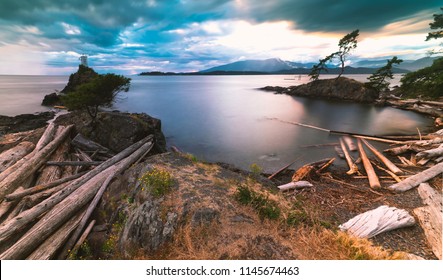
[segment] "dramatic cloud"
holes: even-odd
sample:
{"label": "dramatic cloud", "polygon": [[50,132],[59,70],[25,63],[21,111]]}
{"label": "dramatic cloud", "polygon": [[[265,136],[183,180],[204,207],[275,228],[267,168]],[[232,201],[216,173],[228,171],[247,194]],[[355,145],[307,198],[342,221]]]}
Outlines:
{"label": "dramatic cloud", "polygon": [[[406,0],[402,1],[306,0],[279,0],[273,1],[251,0],[146,0],[139,1],[103,0],[58,0],[1,0],[0,5],[0,52],[2,62],[13,66],[0,69],[4,75],[10,68],[17,72],[22,67],[23,73],[62,74],[72,72],[78,64],[78,56],[83,53],[89,54],[92,65],[99,71],[111,71],[130,74],[145,71],[196,71],[241,59],[260,59],[274,57],[305,62],[315,60],[334,50],[339,39],[345,34],[357,28],[362,30],[356,55],[362,57],[384,56],[397,53],[405,56],[422,56],[437,43],[424,41],[433,13],[439,12],[440,1],[426,1]],[[36,67],[23,67],[27,62]]]}

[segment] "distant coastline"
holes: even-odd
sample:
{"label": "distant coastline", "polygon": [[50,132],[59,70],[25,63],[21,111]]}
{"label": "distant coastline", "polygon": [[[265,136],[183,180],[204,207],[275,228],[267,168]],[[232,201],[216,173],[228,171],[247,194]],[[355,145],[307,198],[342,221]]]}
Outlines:
{"label": "distant coastline", "polygon": [[[273,72],[255,71],[224,71],[220,70],[214,71],[188,72],[183,72],[179,73],[175,72],[165,72],[157,71],[147,72],[143,72],[138,75],[143,76],[199,76],[222,75],[306,75],[310,73],[312,69],[302,68],[295,68],[288,70],[282,70]],[[376,68],[360,67],[351,67],[349,66],[345,68],[344,74],[373,74],[377,70]],[[323,72],[323,74],[340,74],[340,68],[330,68],[327,72]],[[394,68],[393,71],[396,74],[401,74],[411,72],[408,70],[398,68]]]}

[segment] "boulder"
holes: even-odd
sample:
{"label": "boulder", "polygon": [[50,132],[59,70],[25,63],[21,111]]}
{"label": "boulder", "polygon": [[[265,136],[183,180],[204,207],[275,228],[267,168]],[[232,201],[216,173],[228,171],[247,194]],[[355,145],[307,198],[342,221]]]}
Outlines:
{"label": "boulder", "polygon": [[60,94],[59,96],[56,92],[46,95],[45,96],[41,104],[41,105],[46,106],[50,106],[59,105],[63,104],[61,102]]}
{"label": "boulder", "polygon": [[152,153],[160,153],[166,151],[166,141],[161,129],[161,121],[144,113],[138,114],[125,113],[115,111],[111,112],[99,112],[95,124],[91,125],[89,116],[85,113],[79,112],[74,112],[58,117],[56,121],[57,124],[74,124],[77,131],[85,136],[117,153],[150,134],[153,134],[155,138],[155,145]]}
{"label": "boulder", "polygon": [[372,103],[376,101],[379,96],[378,92],[373,89],[365,87],[363,83],[345,77],[341,77],[337,79],[330,79],[318,80],[305,84],[297,86],[289,87],[285,93],[295,96],[301,96],[305,97],[347,101],[366,103]]}

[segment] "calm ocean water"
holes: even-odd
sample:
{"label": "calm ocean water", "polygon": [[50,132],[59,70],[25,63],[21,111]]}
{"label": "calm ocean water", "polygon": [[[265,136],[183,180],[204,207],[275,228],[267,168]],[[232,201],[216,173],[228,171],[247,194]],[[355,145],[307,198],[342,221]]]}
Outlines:
{"label": "calm ocean water", "polygon": [[[246,169],[253,163],[257,163],[268,171],[275,170],[300,156],[303,163],[335,155],[332,148],[305,148],[306,145],[321,144],[339,141],[338,137],[324,132],[288,124],[268,119],[273,118],[309,124],[333,130],[379,135],[416,133],[418,127],[422,132],[432,123],[430,119],[415,113],[400,110],[369,105],[324,101],[281,95],[255,90],[266,85],[287,86],[307,82],[307,76],[269,75],[271,76],[133,76],[129,93],[122,93],[114,109],[131,112],[143,112],[161,119],[168,145],[174,145],[205,160],[227,162]],[[49,110],[39,105],[44,95],[55,90],[61,90],[67,82],[68,76],[0,76],[0,115],[12,115]],[[364,81],[367,75],[351,75],[355,79]]]}

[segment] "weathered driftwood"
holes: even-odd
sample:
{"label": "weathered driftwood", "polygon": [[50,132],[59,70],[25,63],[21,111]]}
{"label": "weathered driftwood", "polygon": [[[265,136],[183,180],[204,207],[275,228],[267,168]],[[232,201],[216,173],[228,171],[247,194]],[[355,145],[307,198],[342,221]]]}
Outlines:
{"label": "weathered driftwood", "polygon": [[369,183],[371,188],[377,189],[382,187],[381,186],[379,180],[365,152],[360,139],[357,140],[358,147],[361,159],[364,167],[367,174]]}
{"label": "weathered driftwood", "polygon": [[[36,171],[43,165],[45,161],[51,154],[63,141],[68,135],[73,127],[72,125],[65,128],[61,134],[56,137],[53,141],[40,150],[31,158],[26,162],[22,164],[16,171],[10,174],[0,182],[0,200],[3,200],[4,196],[8,194],[17,189],[19,185],[23,183]],[[13,168],[15,165],[8,168]]]}
{"label": "weathered driftwood", "polygon": [[397,192],[403,192],[411,189],[418,186],[418,185],[431,179],[437,176],[442,173],[443,173],[443,162],[439,163],[432,167],[425,170],[406,179],[399,183],[394,184],[388,187],[388,189]]}
{"label": "weathered driftwood", "polygon": [[401,146],[388,149],[385,149],[384,152],[389,153],[394,155],[398,155],[411,151],[415,152],[419,152],[424,150],[425,149],[412,144],[406,144]]}
{"label": "weathered driftwood", "polygon": [[127,148],[115,156],[79,178],[65,186],[55,194],[31,208],[25,211],[15,218],[7,223],[0,225],[0,243],[9,238],[47,211],[53,208],[53,207],[64,199],[81,186],[108,168],[114,165],[130,155],[140,148],[146,141],[151,141],[153,137],[152,134]]}
{"label": "weathered driftwood", "polygon": [[73,256],[77,255],[78,251],[83,243],[84,243],[87,237],[92,230],[96,222],[96,220],[92,220],[89,224],[88,226],[80,237],[75,245],[71,251],[71,254],[75,255]]}
{"label": "weathered driftwood", "polygon": [[69,236],[69,235],[78,225],[83,214],[83,212],[81,211],[75,215],[67,222],[48,238],[36,249],[25,259],[32,260],[48,260],[54,258],[55,254],[59,249],[65,242]]}
{"label": "weathered driftwood", "polygon": [[308,176],[309,176],[312,171],[316,169],[320,168],[326,164],[330,163],[334,158],[327,158],[318,161],[306,164],[295,171],[292,177],[292,181],[301,181]]}
{"label": "weathered driftwood", "polygon": [[442,144],[437,148],[428,150],[420,152],[416,155],[417,159],[419,159],[426,158],[426,159],[443,156],[443,144]]}
{"label": "weathered driftwood", "polygon": [[335,146],[334,149],[339,157],[343,159],[345,158],[344,151],[342,150],[343,149],[337,146]]}
{"label": "weathered driftwood", "polygon": [[371,151],[371,152],[379,158],[381,162],[383,162],[387,168],[395,174],[398,175],[403,173],[404,172],[400,169],[393,163],[368,142],[366,140],[362,139],[362,141]]}
{"label": "weathered driftwood", "polygon": [[[38,185],[44,184],[62,178],[62,168],[55,166],[45,166],[40,173],[37,179],[35,184]],[[67,155],[70,147],[69,138],[67,138],[54,152],[49,158],[49,160],[54,161],[62,161],[67,159]],[[59,127],[56,132],[55,136],[56,135],[60,134],[62,127]]]}
{"label": "weathered driftwood", "polygon": [[1,136],[0,137],[0,152],[10,149],[22,142],[27,141],[29,141],[32,136],[36,135],[37,138],[40,130],[42,135],[43,131],[41,127],[38,129],[23,132],[13,133],[8,134]]}
{"label": "weathered driftwood", "polygon": [[96,194],[94,198],[88,207],[80,222],[78,226],[74,232],[66,243],[64,247],[60,253],[58,259],[65,259],[69,252],[73,247],[76,241],[77,241],[85,226],[99,202],[109,184],[114,177],[115,174],[111,174],[104,182]]}
{"label": "weathered driftwood", "polygon": [[309,182],[307,181],[298,181],[296,182],[291,182],[287,184],[281,185],[277,187],[280,191],[286,191],[294,189],[299,189],[310,188],[314,186]]}
{"label": "weathered driftwood", "polygon": [[71,143],[74,146],[79,148],[84,151],[96,151],[98,150],[104,152],[106,155],[113,156],[113,153],[107,148],[89,139],[88,139],[81,134],[79,132],[74,138]]}
{"label": "weathered driftwood", "polygon": [[346,231],[350,234],[362,238],[371,238],[381,233],[399,228],[415,225],[415,219],[405,210],[384,205],[356,216],[338,227],[343,231]]}
{"label": "weathered driftwood", "polygon": [[66,165],[73,166],[94,166],[99,165],[103,163],[103,161],[58,161],[60,162],[54,161],[48,161],[44,164],[48,165],[57,166],[68,166]]}
{"label": "weathered driftwood", "polygon": [[415,164],[406,158],[401,156],[397,156],[402,163],[407,166],[415,166]]}
{"label": "weathered driftwood", "polygon": [[346,172],[348,173],[346,174],[351,175],[358,172],[358,168],[356,164],[354,164],[350,155],[347,148],[346,147],[343,139],[341,137],[339,140],[341,148],[342,148],[346,161],[349,167],[349,171]]}
{"label": "weathered driftwood", "polygon": [[[0,204],[0,219],[2,219],[11,209],[16,206],[18,202],[15,202],[3,200]],[[23,191],[24,189],[23,187],[19,187],[17,190],[19,191]]]}
{"label": "weathered driftwood", "polygon": [[418,188],[418,192],[423,201],[425,206],[414,209],[414,213],[418,220],[425,233],[426,238],[435,255],[441,260],[442,258],[442,217],[443,213],[442,208],[442,194],[434,189],[427,183],[421,183]]}
{"label": "weathered driftwood", "polygon": [[[389,170],[384,168],[377,163],[378,162],[372,161],[370,162],[379,169],[389,174],[396,182],[400,182],[402,181],[399,176],[396,175],[396,174]],[[380,179],[380,176],[379,177]]]}
{"label": "weathered driftwood", "polygon": [[[65,222],[76,212],[88,203],[93,197],[98,190],[105,179],[112,174],[116,174],[120,173],[126,169],[142,155],[147,149],[151,149],[153,145],[151,141],[140,146],[138,141],[135,145],[140,148],[116,164],[111,166],[78,188],[62,201],[56,205],[12,246],[0,255],[0,259],[21,259],[25,258],[39,245]],[[89,172],[90,173],[94,172],[95,169]],[[0,234],[2,233],[0,227]]]}
{"label": "weathered driftwood", "polygon": [[384,138],[370,136],[352,135],[354,137],[361,139],[371,140],[379,142],[393,144],[397,144],[402,145],[406,143],[404,141],[400,141],[392,140]]}
{"label": "weathered driftwood", "polygon": [[354,142],[351,137],[347,136],[344,136],[340,138],[346,143],[346,144],[350,152],[351,151],[357,151],[357,147],[354,143]]}
{"label": "weathered driftwood", "polygon": [[87,173],[86,172],[84,172],[76,174],[66,177],[41,185],[37,185],[31,188],[19,190],[17,190],[13,193],[5,196],[6,201],[7,200],[13,200],[20,199],[28,195],[29,195],[49,189],[78,178]]}
{"label": "weathered driftwood", "polygon": [[10,165],[11,166],[28,154],[36,147],[33,143],[26,141],[20,143],[16,146],[10,149],[5,151],[0,154],[0,173],[7,169]]}
{"label": "weathered driftwood", "polygon": [[272,180],[270,179],[272,179],[279,174],[288,168],[298,160],[297,158],[296,160],[295,160],[292,162],[286,165],[269,176],[268,179]]}
{"label": "weathered driftwood", "polygon": [[54,137],[54,135],[56,132],[56,127],[54,123],[50,123],[47,127],[43,134],[37,143],[34,150],[39,151],[42,149],[48,144],[51,142]]}

